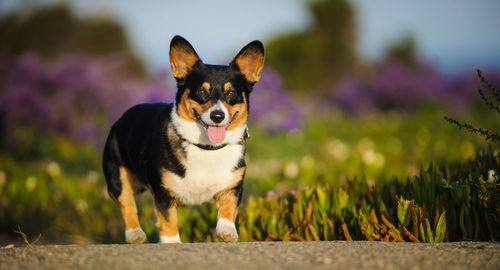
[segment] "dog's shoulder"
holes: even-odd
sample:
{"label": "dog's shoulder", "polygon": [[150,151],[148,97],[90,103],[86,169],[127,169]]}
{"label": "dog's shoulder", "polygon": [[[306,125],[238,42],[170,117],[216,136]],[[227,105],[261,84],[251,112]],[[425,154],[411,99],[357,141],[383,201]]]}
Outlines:
{"label": "dog's shoulder", "polygon": [[124,126],[136,124],[158,123],[158,120],[162,120],[159,122],[169,122],[171,112],[174,106],[172,103],[142,103],[134,106],[125,111],[123,115],[117,120],[113,126]]}

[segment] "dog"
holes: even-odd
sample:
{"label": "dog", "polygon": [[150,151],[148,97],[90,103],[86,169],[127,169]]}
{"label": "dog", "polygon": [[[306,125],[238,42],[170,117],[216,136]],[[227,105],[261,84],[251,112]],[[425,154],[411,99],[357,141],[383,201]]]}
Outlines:
{"label": "dog", "polygon": [[216,230],[218,237],[227,242],[237,241],[238,237],[235,222],[242,195],[246,166],[245,160],[246,140],[248,136],[247,121],[249,113],[249,97],[255,83],[259,80],[264,62],[264,48],[262,43],[257,40],[251,42],[244,47],[228,65],[214,65],[204,64],[188,41],[179,35],[171,39],[169,56],[172,74],[177,84],[175,103],[150,103],[137,105],[127,110],[112,126],[105,144],[102,164],[109,194],[119,207],[125,223],[125,238],[128,243],[142,243],[146,241],[146,235],[139,224],[135,196],[148,189],[154,197],[160,239],[160,243],[180,243],[178,224],[177,207],[201,204],[214,199],[218,210]]}

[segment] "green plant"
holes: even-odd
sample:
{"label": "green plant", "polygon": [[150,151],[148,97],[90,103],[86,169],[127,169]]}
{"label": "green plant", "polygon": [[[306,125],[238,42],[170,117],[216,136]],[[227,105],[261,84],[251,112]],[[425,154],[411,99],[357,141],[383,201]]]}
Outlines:
{"label": "green plant", "polygon": [[285,34],[278,36],[266,43],[266,64],[275,69],[283,78],[288,89],[314,91],[330,89],[333,83],[353,69],[356,62],[355,37],[356,39],[355,11],[350,1],[342,0],[322,0],[320,1],[311,1],[307,3],[312,19],[311,25],[304,31]]}
{"label": "green plant", "polygon": [[[464,132],[456,134],[451,125],[440,125],[435,111],[410,116],[398,114],[372,114],[357,118],[334,114],[328,119],[316,118],[308,121],[302,130],[285,133],[267,134],[253,126],[249,147],[247,178],[245,182],[246,197],[240,208],[240,216],[237,222],[241,241],[262,240],[367,239],[362,228],[375,240],[393,241],[398,233],[407,242],[412,238],[405,232],[405,228],[419,241],[428,241],[421,238],[420,223],[427,236],[427,219],[434,239],[441,234],[436,232],[436,212],[446,220],[445,241],[499,239],[498,211],[500,198],[498,182],[498,150],[475,151],[487,145],[481,138]],[[13,231],[20,224],[27,235],[38,235],[41,231],[45,237],[71,243],[124,243],[123,223],[119,210],[108,197],[100,165],[100,151],[90,144],[76,144],[61,137],[38,137],[28,146],[40,155],[19,155],[19,150],[6,148],[0,151],[0,233],[16,237]],[[217,241],[214,236],[217,212],[212,203],[195,208],[186,208],[179,211],[181,240],[197,242]],[[146,193],[138,197],[139,215],[149,242],[157,242],[158,237],[152,197]],[[416,215],[403,228],[398,216],[398,205],[400,215],[415,211]],[[427,162],[434,159],[433,167],[421,168],[414,165]],[[405,211],[401,198],[412,203]],[[480,119],[482,125],[495,119],[485,117]],[[435,127],[431,133],[421,123]],[[270,189],[279,195],[264,196]],[[311,210],[311,220],[303,221]],[[304,198],[306,188],[311,195]],[[466,162],[454,162],[473,158]],[[410,181],[404,175],[411,175]],[[416,220],[418,230],[413,226]],[[353,178],[357,174],[362,177]]]}
{"label": "green plant", "polygon": [[[340,187],[336,188],[326,185],[304,188],[278,195],[271,194],[265,198],[251,196],[246,204],[241,207],[237,222],[241,241],[280,241],[357,240],[435,242],[469,240],[487,240],[494,241],[500,237],[500,220],[498,214],[500,207],[500,179],[490,172],[500,170],[500,155],[490,149],[479,152],[477,157],[466,162],[437,167],[432,164],[426,169],[422,168],[419,175],[405,181],[382,181],[376,185],[370,184],[363,179],[351,179]],[[215,218],[215,206],[205,205],[199,215],[185,217],[184,225],[181,230],[184,239],[190,241],[201,239],[217,241],[207,226],[196,225],[198,220],[211,220]]]}
{"label": "green plant", "polygon": [[18,229],[13,231],[17,234],[21,236],[20,237],[19,239],[23,241],[26,245],[26,247],[30,248],[34,247],[35,244],[40,240],[41,236],[41,234],[34,240],[30,242],[28,239],[28,237],[21,229],[19,225],[18,228]]}
{"label": "green plant", "polygon": [[[445,115],[444,119],[450,123],[455,125],[459,127],[459,129],[463,128],[472,133],[478,134],[482,136],[487,140],[490,140],[494,142],[500,140],[500,135],[498,132],[486,129],[481,128],[464,122],[463,123],[456,120]],[[477,73],[482,83],[484,83],[487,87],[496,100],[496,102],[500,102],[500,92],[488,81],[483,77],[481,72],[478,68]],[[493,102],[487,95],[485,95],[482,89],[478,89],[478,92],[481,98],[487,107],[496,111],[500,116],[500,107]]]}

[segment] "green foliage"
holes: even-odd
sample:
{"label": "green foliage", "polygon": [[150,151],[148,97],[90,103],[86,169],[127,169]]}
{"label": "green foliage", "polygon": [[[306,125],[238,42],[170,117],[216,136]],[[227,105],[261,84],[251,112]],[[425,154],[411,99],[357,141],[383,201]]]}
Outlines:
{"label": "green foliage", "polygon": [[34,247],[36,243],[40,240],[41,236],[41,234],[34,240],[30,243],[30,242],[27,235],[21,230],[20,226],[18,226],[18,229],[13,232],[17,233],[20,237],[19,239],[23,241],[26,245],[26,247],[30,248]]}
{"label": "green foliage", "polygon": [[266,64],[274,68],[283,78],[288,90],[311,90],[315,89],[324,90],[330,89],[334,82],[349,71],[356,59],[355,46],[355,35],[354,10],[349,2],[345,0],[322,0],[308,3],[313,19],[312,25],[304,32],[285,34],[267,42],[266,51]]}
{"label": "green foliage", "polygon": [[397,61],[409,67],[415,67],[417,64],[417,51],[415,39],[412,35],[406,36],[396,43],[391,45],[387,50],[386,58]]}
{"label": "green foliage", "polygon": [[[498,156],[498,152],[475,155],[476,150],[486,146],[484,140],[467,133],[456,133],[450,125],[442,125],[442,120],[435,118],[441,112],[429,112],[408,116],[397,114],[372,114],[356,118],[334,113],[327,119],[316,117],[309,120],[303,129],[285,133],[266,134],[254,127],[250,128],[253,136],[248,140],[248,164],[244,198],[238,221],[240,240],[282,239],[287,240],[318,239],[368,239],[360,229],[367,231],[373,239],[392,239],[399,232],[405,241],[411,240],[400,224],[407,224],[406,216],[410,213],[417,212],[405,228],[421,242],[420,223],[427,239],[427,217],[432,233],[433,240],[440,239],[440,232],[436,233],[435,226],[444,229],[435,222],[436,208],[441,216],[445,210],[446,232],[444,241],[467,239],[490,239],[487,232],[498,227],[498,220],[490,208],[500,209],[500,187],[489,184],[489,170],[500,171],[489,155]],[[32,136],[24,141],[23,149],[2,148],[0,152],[0,232],[15,237],[14,230],[20,225],[28,236],[42,234],[42,240],[55,237],[70,242],[124,243],[124,228],[119,209],[108,197],[101,169],[101,152],[92,145],[78,144],[61,137]],[[179,209],[179,217],[182,241],[215,241],[216,210],[213,202],[199,207]],[[149,242],[158,242],[158,233],[151,195],[146,192],[138,198],[140,220]],[[438,169],[433,166],[431,171],[440,171],[437,178],[414,164],[424,164],[428,160],[434,160],[439,164],[448,164],[476,156],[475,160],[468,163]],[[394,175],[404,179],[406,174],[416,178],[408,183],[395,182]],[[283,195],[268,199],[263,196],[270,190]],[[401,202],[402,198],[414,203],[406,209]],[[493,122],[500,120],[484,117],[480,121]],[[319,184],[319,188],[299,189],[305,186],[315,186]],[[299,187],[295,195],[288,192]],[[469,169],[473,172],[469,183]],[[447,185],[442,184],[442,179],[446,179]],[[489,221],[483,219],[486,212]],[[355,175],[359,176],[358,180],[352,180]],[[489,205],[485,211],[482,204]],[[385,218],[392,226],[384,223]],[[373,219],[372,209],[377,218]]]}
{"label": "green foliage", "polygon": [[[250,128],[252,136],[248,141],[248,166],[245,187],[247,194],[254,193],[263,195],[270,190],[281,192],[307,185],[322,184],[338,185],[355,176],[365,177],[368,182],[390,181],[395,176],[402,177],[418,175],[420,164],[425,164],[432,160],[442,165],[458,160],[472,158],[477,150],[488,145],[481,138],[467,133],[457,133],[454,127],[443,123],[440,117],[443,111],[429,110],[410,115],[393,112],[389,113],[373,113],[355,117],[341,113],[332,113],[323,118],[318,115],[311,117],[302,129],[283,133],[277,133],[270,136],[253,127]],[[477,118],[480,124],[500,127],[500,118],[492,118],[487,115],[480,117],[475,113],[470,113],[471,117]]]}
{"label": "green foliage", "polygon": [[[251,196],[246,204],[241,208],[237,223],[240,234],[240,241],[297,240],[301,241],[336,240],[359,240],[433,242],[468,240],[494,241],[500,237],[500,218],[497,212],[500,206],[499,194],[500,179],[495,173],[500,170],[500,155],[496,155],[490,150],[478,152],[477,159],[438,168],[431,164],[427,169],[421,169],[420,175],[403,182],[397,180],[372,186],[362,179],[352,179],[338,189],[327,185],[300,189],[275,196],[271,195],[266,198]],[[215,207],[207,204],[202,211],[212,214],[202,219],[207,220],[215,217]],[[200,231],[188,226],[183,228],[185,239],[193,240],[200,238],[189,235],[190,231]],[[199,217],[189,217],[187,224],[193,224]],[[212,234],[205,232],[206,237],[215,240]]]}
{"label": "green foliage", "polygon": [[[490,140],[494,142],[500,140],[500,134],[496,131],[481,128],[467,123],[463,123],[456,120],[445,115],[444,119],[450,123],[457,126],[461,129],[463,128],[472,133],[482,135],[486,140]],[[477,70],[477,73],[480,79],[487,87],[491,95],[493,95],[496,100],[496,102],[500,102],[500,91],[498,90],[482,76],[481,70]],[[496,111],[499,116],[500,114],[500,109],[499,105],[495,105],[495,104],[489,97],[485,95],[482,89],[478,89],[478,92],[481,98],[487,107],[491,109]]]}
{"label": "green foliage", "polygon": [[98,16],[87,18],[77,18],[65,4],[54,4],[56,5],[41,6],[19,13],[11,14],[0,18],[0,53],[11,55],[19,55],[31,52],[35,52],[47,58],[52,59],[70,53],[79,52],[98,56],[107,55],[118,55],[124,59],[126,68],[133,73],[141,76],[146,73],[141,61],[133,51],[120,24],[105,16]]}

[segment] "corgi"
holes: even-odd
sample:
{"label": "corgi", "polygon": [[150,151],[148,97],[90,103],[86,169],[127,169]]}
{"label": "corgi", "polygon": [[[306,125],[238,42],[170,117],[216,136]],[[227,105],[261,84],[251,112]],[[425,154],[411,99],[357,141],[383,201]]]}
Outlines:
{"label": "corgi", "polygon": [[190,43],[181,36],[175,36],[171,41],[169,54],[172,74],[177,84],[175,103],[157,103],[139,104],[127,110],[112,126],[104,147],[102,164],[109,194],[119,207],[125,223],[125,238],[128,243],[142,243],[146,241],[146,236],[139,223],[135,195],[147,190],[151,192],[154,198],[160,238],[160,243],[180,243],[178,224],[177,207],[195,205],[214,200],[218,210],[216,230],[218,237],[227,242],[237,241],[238,237],[235,222],[241,198],[246,166],[245,160],[246,140],[248,136],[247,123],[249,112],[249,97],[255,83],[259,80],[264,61],[264,46],[259,40],[252,41],[239,52],[229,65],[211,65],[203,63]]}

